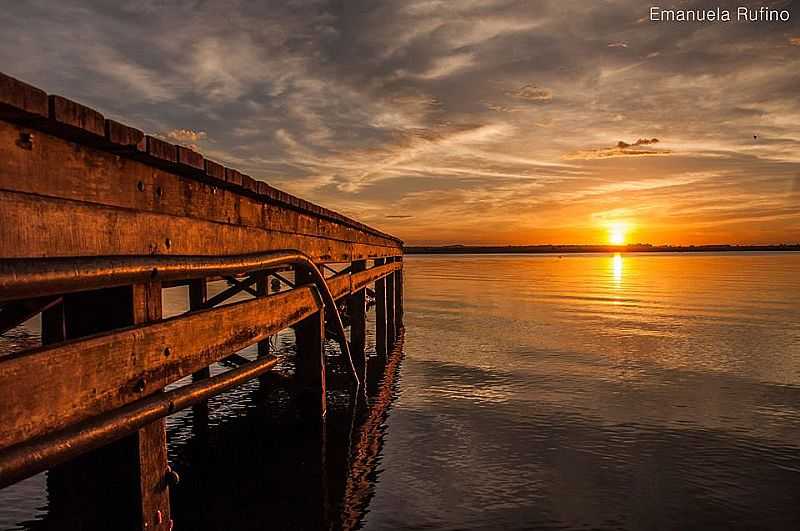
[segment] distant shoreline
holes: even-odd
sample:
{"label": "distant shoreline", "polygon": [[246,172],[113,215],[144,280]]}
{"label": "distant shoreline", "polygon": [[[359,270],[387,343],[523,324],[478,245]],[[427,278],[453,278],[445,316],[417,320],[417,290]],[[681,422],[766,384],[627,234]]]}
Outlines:
{"label": "distant shoreline", "polygon": [[645,244],[633,244],[620,246],[604,245],[541,245],[519,246],[472,246],[460,245],[438,246],[406,246],[404,250],[406,254],[562,254],[595,253],[650,252],[676,252],[680,253],[707,252],[742,252],[775,251],[789,251],[800,252],[800,244],[760,245],[709,245],[687,246],[660,246]]}

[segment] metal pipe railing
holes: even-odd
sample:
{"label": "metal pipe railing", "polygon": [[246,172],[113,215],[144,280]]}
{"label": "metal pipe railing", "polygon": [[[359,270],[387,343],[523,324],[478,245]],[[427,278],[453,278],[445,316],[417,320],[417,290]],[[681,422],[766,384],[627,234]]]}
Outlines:
{"label": "metal pipe railing", "polygon": [[0,302],[11,300],[126,285],[150,281],[165,281],[235,274],[289,265],[297,266],[310,273],[322,299],[324,305],[338,332],[340,348],[348,360],[352,376],[357,387],[361,383],[358,377],[344,331],[344,327],[336,304],[323,275],[311,258],[298,250],[284,250],[264,253],[222,256],[134,256],[78,257],[26,259],[0,259]]}

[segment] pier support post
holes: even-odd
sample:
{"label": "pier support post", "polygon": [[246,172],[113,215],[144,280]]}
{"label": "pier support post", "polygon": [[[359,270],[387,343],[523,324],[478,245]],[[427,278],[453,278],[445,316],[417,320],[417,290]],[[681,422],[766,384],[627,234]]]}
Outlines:
{"label": "pier support post", "polygon": [[[366,287],[351,294],[348,300],[348,312],[350,323],[350,348],[353,362],[358,373],[359,378],[364,383],[366,375],[366,355],[365,351],[366,333]],[[355,274],[366,270],[366,261],[360,260],[352,263],[351,268],[351,273]]]}
{"label": "pier support post", "polygon": [[[169,530],[171,526],[168,486],[166,482],[167,456],[165,420],[161,419],[144,427],[133,434],[107,446],[88,453],[48,471],[48,487],[51,503],[51,516],[61,529]],[[66,340],[129,325],[161,319],[161,283],[148,283],[66,295],[63,304],[63,321],[59,324],[54,314],[48,315],[43,335],[48,341],[58,336],[58,329],[62,326]]]}
{"label": "pier support post", "polygon": [[[190,280],[189,285],[189,310],[194,311],[202,308],[207,299],[207,280],[204,278]],[[199,436],[207,434],[209,417],[209,409],[207,401],[203,401],[192,406],[193,426],[194,433]],[[209,366],[205,366],[192,374],[192,381],[195,382],[210,378],[211,375]]]}
{"label": "pier support post", "polygon": [[[268,275],[264,272],[257,272],[256,291],[259,297],[267,296],[269,293]],[[257,349],[258,358],[268,356],[270,353],[270,340],[268,338],[258,342]]]}
{"label": "pier support post", "polygon": [[[387,352],[387,321],[386,286],[385,277],[375,281],[375,320],[376,326],[375,337],[376,351],[379,356],[386,356]],[[374,262],[375,266],[383,265],[386,259],[376,259]]]}
{"label": "pier support post", "polygon": [[[397,334],[395,307],[395,293],[394,274],[392,273],[385,278],[386,284],[385,288],[386,294],[386,319],[387,323],[386,327],[387,331],[387,340],[388,350],[392,350],[396,340]],[[389,258],[386,262],[392,263],[395,258]]]}
{"label": "pier support post", "polygon": [[[297,323],[294,327],[297,352],[295,374],[301,404],[322,417],[326,415],[326,394],[324,348],[324,340],[325,324],[324,311],[321,310]],[[299,268],[295,268],[295,286],[313,283],[313,279],[308,273]]]}
{"label": "pier support post", "polygon": [[[200,279],[194,279],[189,282],[189,308],[191,312],[202,308],[207,299],[207,283],[205,278]],[[210,377],[210,367],[205,367],[193,373],[192,380],[196,382]]]}
{"label": "pier support post", "polygon": [[[402,267],[393,273],[394,277],[394,283],[395,293],[394,297],[395,305],[395,309],[396,335],[399,336],[400,330],[404,327],[403,320],[403,274],[404,270]],[[394,259],[402,265],[403,257],[399,256]]]}

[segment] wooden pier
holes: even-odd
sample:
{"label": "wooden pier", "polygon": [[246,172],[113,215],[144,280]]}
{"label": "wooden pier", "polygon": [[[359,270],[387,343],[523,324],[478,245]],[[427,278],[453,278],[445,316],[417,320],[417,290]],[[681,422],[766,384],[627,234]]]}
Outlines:
{"label": "wooden pier", "polygon": [[[310,422],[324,422],[326,407],[325,338],[336,340],[356,394],[366,379],[367,299],[374,297],[376,352],[384,357],[401,335],[403,312],[402,241],[330,210],[276,189],[202,155],[104,117],[100,112],[0,74],[0,334],[41,314],[41,346],[0,356],[0,488],[49,469],[48,485],[68,498],[84,530],[110,524],[92,518],[101,506],[105,514],[116,514],[113,529],[171,529],[169,487],[178,478],[168,464],[164,417],[273,370],[280,359],[269,348],[269,338],[289,327],[294,329],[297,348],[292,384]],[[185,285],[188,312],[163,319],[162,290]],[[208,366],[223,361],[236,368],[212,377]],[[225,279],[229,287],[209,298],[209,282]],[[258,358],[250,359],[238,354],[243,348],[258,344]],[[191,375],[191,382],[165,391],[165,387]]]}

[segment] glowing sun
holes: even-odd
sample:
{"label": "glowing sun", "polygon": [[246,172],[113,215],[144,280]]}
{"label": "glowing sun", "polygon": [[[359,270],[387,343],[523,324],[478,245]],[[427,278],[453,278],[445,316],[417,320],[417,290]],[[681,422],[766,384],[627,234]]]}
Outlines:
{"label": "glowing sun", "polygon": [[609,226],[609,242],[613,245],[624,245],[626,242],[626,237],[628,229],[627,224],[623,223],[615,223]]}

